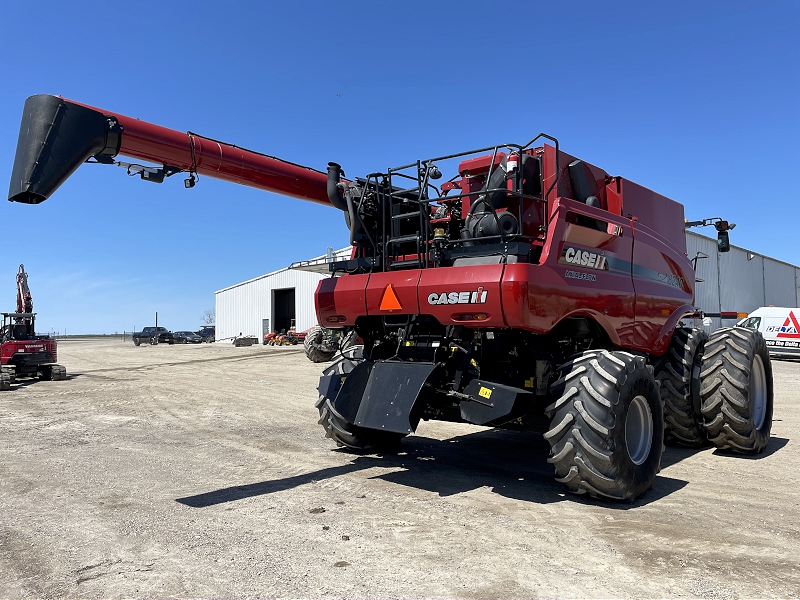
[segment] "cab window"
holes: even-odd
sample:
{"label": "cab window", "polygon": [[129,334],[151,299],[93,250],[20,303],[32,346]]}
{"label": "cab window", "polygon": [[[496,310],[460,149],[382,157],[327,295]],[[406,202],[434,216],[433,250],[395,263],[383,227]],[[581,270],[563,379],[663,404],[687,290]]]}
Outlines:
{"label": "cab window", "polygon": [[740,323],[738,327],[754,329],[758,330],[761,321],[761,317],[749,317]]}

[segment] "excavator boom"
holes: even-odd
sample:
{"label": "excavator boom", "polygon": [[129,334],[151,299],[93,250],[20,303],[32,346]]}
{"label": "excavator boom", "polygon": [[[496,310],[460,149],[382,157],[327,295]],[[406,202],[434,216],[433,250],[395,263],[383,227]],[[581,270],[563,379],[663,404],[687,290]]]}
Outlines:
{"label": "excavator boom", "polygon": [[[160,182],[166,177],[179,172],[195,173],[321,204],[330,205],[326,188],[328,175],[316,170],[188,132],[181,132],[51,95],[35,95],[26,99],[9,191],[9,201],[36,204],[43,202],[82,164],[92,158],[98,162],[112,164],[118,154],[157,164],[156,168],[140,165],[126,165],[129,173],[141,175],[143,179]],[[195,179],[189,178],[186,186],[191,188]]]}
{"label": "excavator boom", "polygon": [[20,264],[17,276],[17,313],[33,313],[33,307],[32,296],[28,284],[28,279],[27,274],[24,269],[24,265]]}

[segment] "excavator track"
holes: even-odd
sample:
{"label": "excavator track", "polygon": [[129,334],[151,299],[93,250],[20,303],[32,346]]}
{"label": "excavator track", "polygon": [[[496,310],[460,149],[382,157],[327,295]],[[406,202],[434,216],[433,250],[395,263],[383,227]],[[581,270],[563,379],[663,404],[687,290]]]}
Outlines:
{"label": "excavator track", "polygon": [[66,380],[66,369],[63,365],[54,364],[52,365],[43,365],[40,370],[40,380],[44,381],[48,380],[55,381]]}

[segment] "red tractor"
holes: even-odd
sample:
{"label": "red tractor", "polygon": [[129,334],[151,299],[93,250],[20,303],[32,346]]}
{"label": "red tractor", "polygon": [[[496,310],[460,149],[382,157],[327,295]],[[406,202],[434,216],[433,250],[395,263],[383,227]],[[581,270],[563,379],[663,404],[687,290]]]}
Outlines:
{"label": "red tractor", "polygon": [[20,264],[17,276],[17,310],[13,313],[3,313],[2,342],[0,349],[0,360],[2,364],[2,371],[0,375],[0,390],[8,390],[17,377],[37,377],[49,380],[61,380],[66,378],[66,370],[63,366],[55,364],[57,360],[57,342],[49,336],[35,335],[35,314],[33,310],[33,303],[24,266]]}
{"label": "red tractor", "polygon": [[[315,297],[319,325],[356,332],[364,344],[342,351],[320,378],[317,408],[326,434],[338,444],[357,451],[390,448],[416,429],[421,420],[438,419],[495,427],[540,430],[549,444],[556,477],[573,492],[614,499],[634,499],[652,486],[659,469],[664,439],[693,447],[709,441],[718,448],[746,454],[762,453],[769,439],[772,417],[772,372],[766,346],[757,331],[725,328],[709,336],[682,321],[699,313],[694,306],[695,276],[686,252],[683,205],[561,151],[557,140],[541,133],[525,144],[506,144],[422,160],[348,180],[339,165],[330,162],[327,174],[195,134],[183,133],[57,97],[41,95],[26,100],[8,200],[35,204],[46,200],[83,161],[116,164],[154,183],[179,172],[189,173],[184,186],[193,187],[201,174],[335,207],[343,212],[353,248],[351,259],[330,264],[331,277],[320,281]],[[119,153],[154,165],[116,162]]]}

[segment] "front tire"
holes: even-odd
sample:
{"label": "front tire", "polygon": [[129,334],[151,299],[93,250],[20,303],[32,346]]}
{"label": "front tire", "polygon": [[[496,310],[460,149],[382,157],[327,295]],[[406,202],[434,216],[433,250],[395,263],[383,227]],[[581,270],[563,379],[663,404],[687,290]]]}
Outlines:
{"label": "front tire", "polygon": [[706,443],[706,437],[700,401],[700,376],[703,351],[709,336],[702,330],[690,328],[677,328],[675,332],[666,355],[662,358],[656,372],[656,380],[660,382],[660,395],[664,404],[665,442],[688,447],[699,447]]}
{"label": "front tire", "polygon": [[773,384],[771,364],[767,347],[761,333],[754,330],[734,327],[721,329],[713,333],[707,343],[702,363],[701,382],[701,392],[702,410],[709,439],[716,448],[742,454],[758,454],[764,451],[769,441],[773,414]]}
{"label": "front tire", "polygon": [[[403,435],[395,433],[377,431],[358,427],[350,423],[339,414],[333,406],[333,398],[327,398],[321,394],[315,405],[319,412],[320,417],[318,422],[325,429],[326,437],[333,439],[339,447],[344,447],[357,451],[376,450],[376,451],[393,449],[399,445]],[[350,348],[342,352],[323,372],[323,376],[334,375],[348,375],[363,359],[363,346],[358,345]]]}
{"label": "front tire", "polygon": [[593,497],[632,501],[652,487],[660,466],[663,449],[663,409],[652,367],[648,366],[643,358],[625,352],[598,350],[581,353],[560,367],[560,378],[550,387],[556,402],[547,407],[546,412],[551,421],[550,429],[543,435],[551,445],[551,457],[547,460],[555,466],[557,481],[564,483],[572,493],[587,493]]}
{"label": "front tire", "polygon": [[336,349],[330,350],[325,343],[325,329],[321,327],[317,326],[309,330],[304,341],[304,348],[306,356],[314,363],[325,362],[330,361],[336,353]]}

